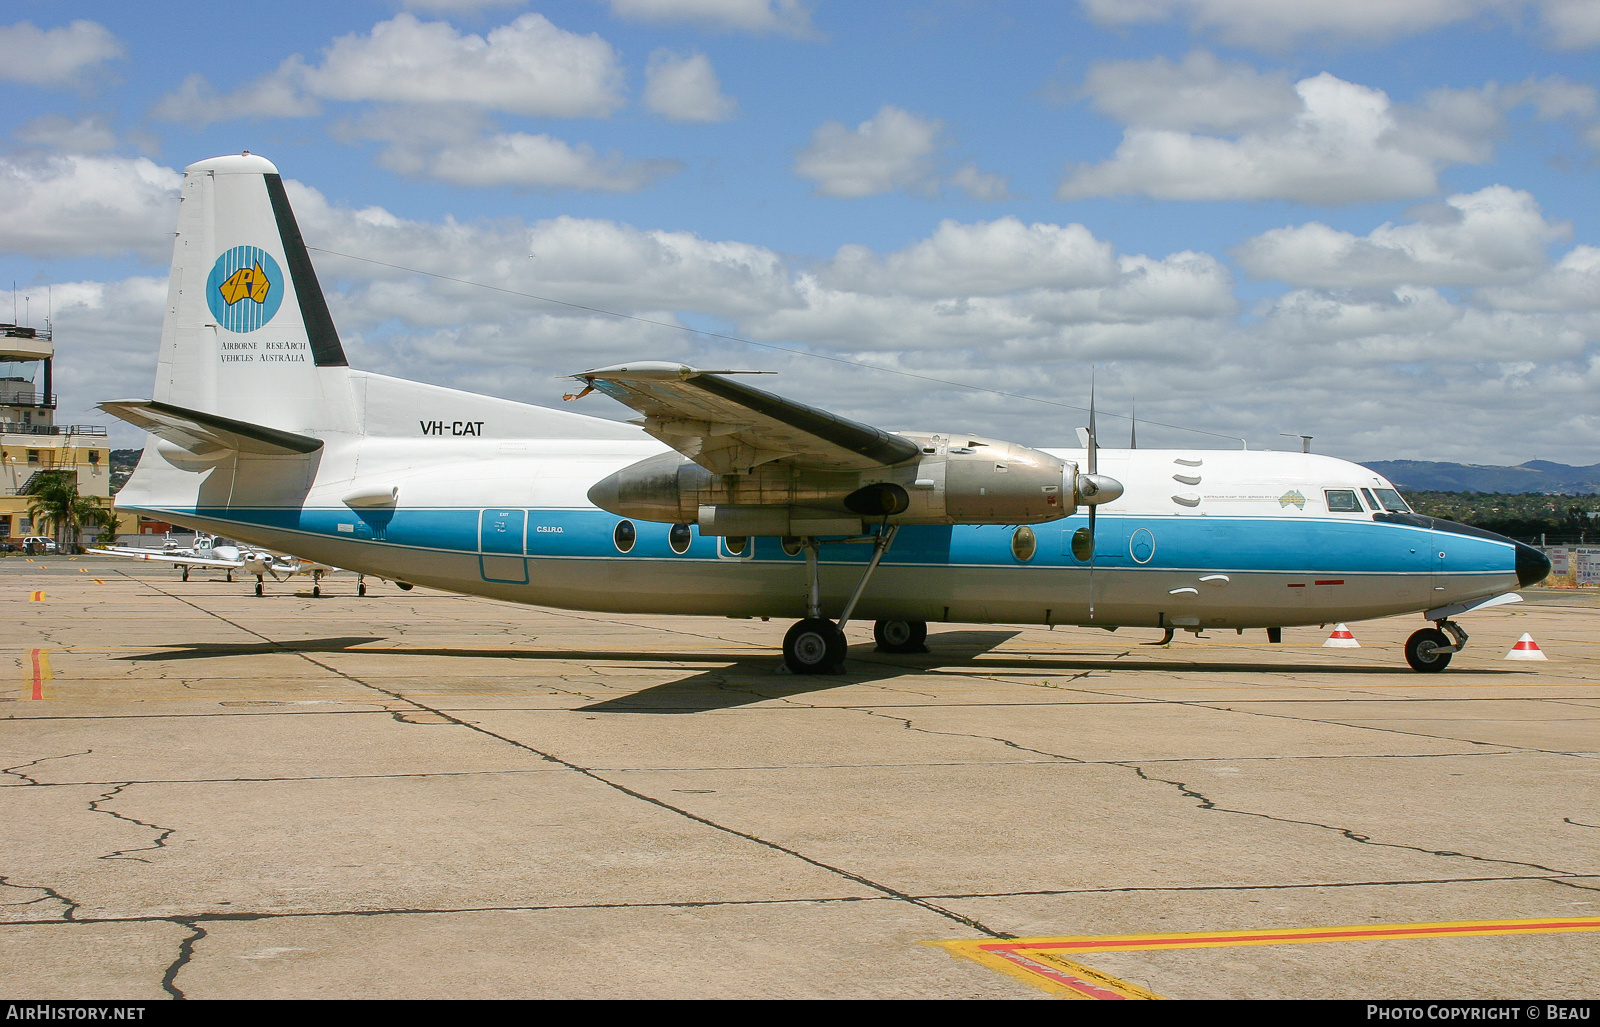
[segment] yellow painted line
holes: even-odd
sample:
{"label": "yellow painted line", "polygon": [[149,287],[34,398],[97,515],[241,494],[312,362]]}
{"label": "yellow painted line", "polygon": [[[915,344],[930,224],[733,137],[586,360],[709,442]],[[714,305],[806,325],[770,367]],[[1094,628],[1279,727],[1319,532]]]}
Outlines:
{"label": "yellow painted line", "polygon": [[102,579],[93,579],[93,582],[97,584],[105,584],[106,582]]}
{"label": "yellow painted line", "polygon": [[943,948],[955,957],[965,957],[1053,994],[1080,1000],[1150,1000],[1162,997],[1139,986],[1057,955],[1032,952],[992,951],[982,943],[969,941],[925,942]]}
{"label": "yellow painted line", "polygon": [[30,601],[45,601],[46,595],[45,591],[41,590],[35,590],[30,593]]}
{"label": "yellow painted line", "polygon": [[1153,933],[1121,935],[1040,937],[1000,941],[956,940],[932,942],[956,956],[969,958],[1055,994],[1101,999],[1158,998],[1152,992],[1065,958],[1065,953],[1163,950],[1362,941],[1399,940],[1589,932],[1600,932],[1600,917],[1587,917],[1404,923],[1210,932]]}

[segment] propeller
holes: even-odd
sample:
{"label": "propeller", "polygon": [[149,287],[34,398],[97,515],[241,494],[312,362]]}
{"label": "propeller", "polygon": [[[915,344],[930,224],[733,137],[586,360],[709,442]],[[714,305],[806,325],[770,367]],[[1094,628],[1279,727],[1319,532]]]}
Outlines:
{"label": "propeller", "polygon": [[1078,501],[1088,506],[1088,526],[1073,533],[1072,550],[1075,556],[1089,563],[1089,618],[1093,619],[1095,614],[1094,583],[1096,564],[1096,509],[1099,504],[1115,500],[1123,494],[1124,488],[1121,482],[1098,473],[1098,449],[1094,373],[1091,368],[1091,392],[1086,443],[1086,456],[1087,472],[1079,475],[1074,483]]}

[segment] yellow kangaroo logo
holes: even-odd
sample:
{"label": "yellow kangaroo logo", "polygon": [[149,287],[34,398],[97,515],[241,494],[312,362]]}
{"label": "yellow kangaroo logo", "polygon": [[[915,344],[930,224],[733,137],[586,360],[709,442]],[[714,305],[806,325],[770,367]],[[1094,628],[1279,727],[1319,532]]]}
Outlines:
{"label": "yellow kangaroo logo", "polygon": [[240,268],[218,287],[220,292],[226,303],[230,306],[247,297],[258,304],[264,303],[270,290],[270,282],[258,261],[250,268]]}

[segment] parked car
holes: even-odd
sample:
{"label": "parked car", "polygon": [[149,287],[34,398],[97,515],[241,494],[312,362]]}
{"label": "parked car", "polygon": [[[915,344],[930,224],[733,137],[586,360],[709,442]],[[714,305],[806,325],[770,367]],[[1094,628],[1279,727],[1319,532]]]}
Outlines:
{"label": "parked car", "polygon": [[47,537],[32,536],[23,538],[23,551],[29,555],[54,554],[60,551],[59,547],[55,540]]}

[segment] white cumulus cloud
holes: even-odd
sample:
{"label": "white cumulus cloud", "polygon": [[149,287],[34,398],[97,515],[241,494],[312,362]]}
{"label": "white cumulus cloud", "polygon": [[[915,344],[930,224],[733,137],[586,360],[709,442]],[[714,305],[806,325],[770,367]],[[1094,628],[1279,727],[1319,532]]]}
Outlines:
{"label": "white cumulus cloud", "polygon": [[836,121],[828,121],[814,131],[810,145],[797,154],[795,173],[816,183],[818,194],[854,199],[901,189],[925,193],[935,188],[936,170],[934,159],[943,125],[939,120],[923,118],[891,105],[884,105],[874,117],[852,129]]}
{"label": "white cumulus cloud", "polygon": [[0,79],[46,87],[69,88],[84,85],[86,75],[105,62],[124,55],[126,49],[110,30],[95,22],[79,19],[64,27],[42,30],[27,21],[8,26],[0,26]]}
{"label": "white cumulus cloud", "polygon": [[162,98],[151,109],[150,116],[157,120],[182,122],[198,128],[226,120],[298,117],[315,115],[321,113],[321,105],[302,91],[299,80],[304,67],[298,58],[290,58],[276,71],[230,92],[220,93],[200,74],[190,74],[177,91]]}
{"label": "white cumulus cloud", "polygon": [[935,196],[947,185],[963,191],[969,198],[987,201],[1004,199],[1010,196],[1006,177],[967,165],[947,177],[942,174],[943,155],[949,146],[942,121],[913,114],[893,105],[884,105],[872,118],[851,129],[837,121],[828,121],[814,130],[810,144],[796,154],[795,173],[816,183],[817,194],[843,198],[858,198],[902,190],[916,195]]}
{"label": "white cumulus cloud", "polygon": [[115,148],[117,144],[116,136],[104,115],[90,115],[75,120],[62,115],[44,115],[22,125],[13,133],[19,140],[36,146],[67,153],[89,154],[102,152]]}
{"label": "white cumulus cloud", "polygon": [[1282,198],[1309,203],[1336,204],[1427,195],[1437,190],[1437,170],[1444,163],[1487,159],[1484,134],[1498,125],[1498,113],[1470,97],[1440,93],[1428,107],[1398,111],[1385,93],[1323,73],[1294,84],[1301,108],[1285,121],[1248,130],[1235,138],[1132,125],[1110,160],[1074,169],[1062,182],[1057,194],[1064,199],[1133,193],[1165,199],[1205,200]]}
{"label": "white cumulus cloud", "polygon": [[118,256],[131,252],[154,263],[170,260],[180,174],[144,158],[123,158],[80,155],[0,157],[0,250],[37,257]]}
{"label": "white cumulus cloud", "polygon": [[1264,123],[1283,122],[1301,111],[1304,103],[1284,72],[1262,74],[1246,63],[1223,63],[1205,51],[1194,51],[1176,63],[1163,56],[1147,60],[1096,62],[1089,70],[1082,91],[1097,110],[1124,123],[1148,128],[1181,131],[1234,132]]}
{"label": "white cumulus cloud", "polygon": [[543,133],[497,132],[483,111],[463,105],[428,105],[417,107],[385,107],[334,125],[334,134],[345,141],[376,140],[389,144],[379,154],[378,164],[403,175],[429,178],[467,187],[508,187],[534,189],[567,189],[603,192],[634,192],[682,169],[678,162],[667,160],[630,160],[615,152],[603,156],[586,143],[572,144]]}
{"label": "white cumulus cloud", "polygon": [[1359,287],[1392,287],[1402,285],[1468,286],[1526,281],[1547,266],[1546,246],[1570,233],[1569,226],[1547,222],[1531,194],[1496,184],[1471,194],[1459,194],[1417,211],[1418,219],[1408,224],[1385,223],[1362,238],[1317,222],[1272,230],[1245,242],[1235,250],[1240,263],[1255,277],[1326,288]]}
{"label": "white cumulus cloud", "polygon": [[201,77],[192,75],[177,92],[161,99],[151,111],[155,117],[201,124],[232,117],[283,117],[317,113],[315,99],[393,103],[463,105],[513,114],[558,117],[606,117],[623,104],[623,72],[617,52],[597,34],[581,35],[560,29],[540,14],[529,13],[483,35],[461,33],[446,22],[426,22],[407,12],[375,25],[368,34],[354,33],[333,40],[316,65],[295,56],[284,61],[276,71],[234,92],[219,94]]}
{"label": "white cumulus cloud", "polygon": [[775,32],[804,37],[815,35],[807,5],[798,0],[610,0],[613,15],[624,19],[657,22],[699,22],[718,28],[762,33]]}
{"label": "white cumulus cloud", "polygon": [[737,109],[736,101],[722,93],[720,82],[708,58],[699,52],[682,57],[665,50],[657,50],[650,56],[646,71],[646,86],[643,99],[648,108],[672,120],[713,122],[732,118]]}

